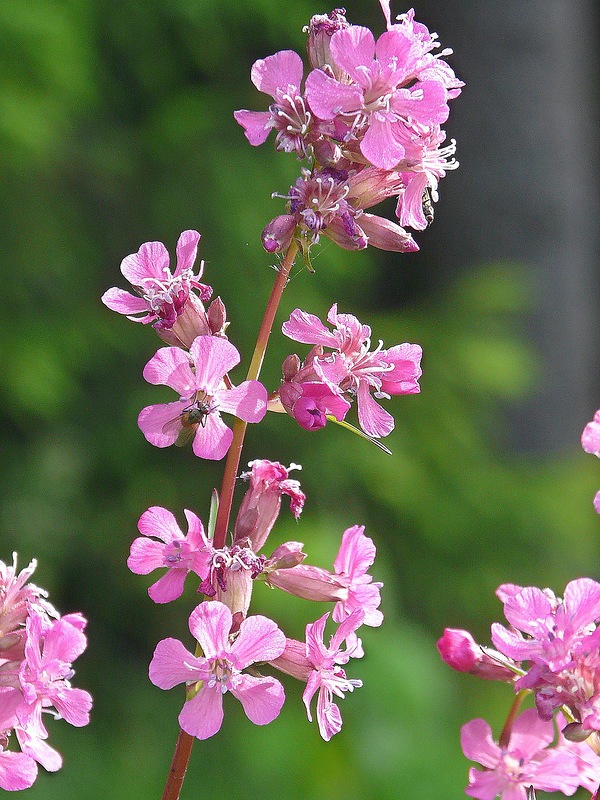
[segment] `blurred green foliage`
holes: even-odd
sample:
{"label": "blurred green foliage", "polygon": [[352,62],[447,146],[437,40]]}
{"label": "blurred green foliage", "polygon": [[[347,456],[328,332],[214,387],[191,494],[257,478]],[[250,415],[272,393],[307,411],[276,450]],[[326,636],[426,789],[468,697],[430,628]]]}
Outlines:
{"label": "blurred green foliage", "polygon": [[[189,451],[153,449],[135,426],[138,410],[163,393],[143,383],[140,370],[159,344],[152,331],[110,313],[98,300],[108,286],[122,285],[119,261],[146,240],[163,240],[172,252],[181,229],[200,229],[206,279],[226,301],[231,335],[247,363],[273,277],[258,232],[282,207],[270,194],[285,191],[298,172],[294,157],[249,147],[232,117],[232,109],[267,107],[248,79],[253,60],[282,48],[303,48],[302,26],[312,14],[329,10],[307,0],[286,5],[264,0],[242,7],[219,0],[6,0],[0,6],[0,220],[4,257],[0,360],[1,446],[0,503],[1,558],[40,561],[35,579],[63,612],[81,609],[89,619],[89,649],[79,665],[75,683],[95,693],[93,723],[85,731],[51,723],[51,742],[64,752],[65,766],[57,775],[41,774],[29,797],[115,800],[160,797],[172,752],[182,694],[161,692],[147,682],[147,665],[156,642],[166,636],[186,637],[186,617],[194,601],[193,587],[174,605],[155,607],[145,593],[150,580],[129,574],[125,562],[139,515],[151,504],[193,509],[206,519],[212,487],[219,486],[222,464],[199,463]],[[379,547],[375,578],[384,580],[385,626],[365,633],[366,658],[348,668],[365,686],[343,702],[344,730],[327,745],[305,718],[298,685],[286,681],[289,699],[278,721],[264,729],[252,727],[232,701],[220,736],[196,746],[182,798],[202,796],[365,800],[387,796],[415,800],[462,795],[468,768],[459,750],[458,726],[473,716],[484,715],[498,726],[511,692],[454,674],[439,663],[434,643],[445,625],[468,627],[484,641],[500,610],[493,589],[507,581],[562,588],[570,578],[589,572],[598,555],[597,524],[590,502],[600,474],[578,448],[550,461],[507,453],[505,407],[534,389],[539,365],[522,337],[523,320],[529,305],[527,270],[506,263],[468,271],[456,282],[438,280],[434,263],[425,284],[408,256],[342,252],[326,242],[316,257],[314,277],[297,267],[281,306],[281,320],[297,305],[324,318],[332,301],[371,325],[375,342],[419,341],[425,352],[422,394],[389,401],[398,425],[387,441],[392,457],[332,426],[312,436],[277,414],[249,432],[244,460],[260,457],[301,463],[308,507],[297,525],[284,513],[273,539],[303,539],[313,562],[330,566],[344,528],[362,522]],[[271,615],[296,637],[321,610],[258,586],[255,609]],[[275,334],[263,377],[271,389],[278,383],[282,358],[295,348]],[[349,19],[382,28],[378,4],[347,3]],[[389,300],[414,283],[423,287],[392,308]]]}

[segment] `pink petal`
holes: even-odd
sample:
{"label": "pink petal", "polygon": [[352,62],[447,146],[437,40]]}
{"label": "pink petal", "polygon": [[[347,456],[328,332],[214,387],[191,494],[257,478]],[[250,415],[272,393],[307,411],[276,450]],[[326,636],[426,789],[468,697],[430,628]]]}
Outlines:
{"label": "pink petal", "polygon": [[396,29],[385,31],[378,39],[375,46],[375,56],[380,65],[387,85],[390,89],[403,82],[408,76],[407,70],[411,69],[412,65],[409,56],[414,45],[409,38]]}
{"label": "pink petal", "polygon": [[183,591],[185,579],[188,573],[188,569],[176,568],[172,568],[156,582],[148,588],[148,594],[155,603],[162,604],[170,602],[180,597]]}
{"label": "pink petal", "polygon": [[195,365],[195,380],[194,387],[206,391],[212,395],[215,390],[219,388],[224,375],[240,362],[240,356],[238,350],[228,340],[213,336],[201,336],[196,337],[189,350]]}
{"label": "pink petal", "polygon": [[72,662],[82,654],[87,646],[87,639],[82,630],[70,623],[67,618],[64,617],[53,622],[51,629],[45,634],[44,641],[44,661],[55,659],[65,662]]}
{"label": "pink petal", "polygon": [[121,262],[121,272],[133,286],[142,286],[146,278],[165,279],[165,270],[169,268],[169,253],[162,242],[149,242],[141,245],[137,253],[128,256]]}
{"label": "pink petal", "polygon": [[585,452],[593,454],[600,458],[600,408],[595,412],[594,419],[585,426],[581,438],[581,443]]}
{"label": "pink petal", "polygon": [[568,583],[564,592],[564,604],[570,627],[575,630],[598,622],[600,618],[600,584],[590,578],[581,578]]}
{"label": "pink petal", "polygon": [[420,249],[410,234],[403,228],[387,219],[367,213],[363,213],[360,218],[361,227],[368,238],[368,244],[379,249],[392,252],[402,252],[404,253],[415,252]]}
{"label": "pink petal", "polygon": [[149,678],[152,683],[162,689],[167,690],[178,684],[208,678],[210,673],[206,666],[206,660],[197,658],[190,653],[178,639],[168,638],[159,642],[156,647],[149,668]]}
{"label": "pink petal", "polygon": [[138,530],[145,536],[149,536],[158,538],[163,542],[169,544],[176,540],[182,540],[184,537],[173,513],[162,507],[154,506],[146,510],[141,516],[138,522]]}
{"label": "pink petal", "polygon": [[209,544],[205,534],[204,528],[201,520],[195,513],[186,509],[184,511],[188,526],[187,540],[190,545],[195,548],[201,548]]}
{"label": "pink petal", "polygon": [[337,574],[342,573],[353,577],[365,574],[374,561],[376,553],[376,549],[372,540],[364,535],[364,526],[355,525],[344,531],[339,551],[334,562],[334,568]]}
{"label": "pink petal", "polygon": [[390,116],[380,112],[374,112],[371,117],[369,126],[360,144],[360,150],[370,163],[382,169],[391,170],[401,161],[405,154],[405,149],[401,142],[395,137],[394,124]]}
{"label": "pink petal", "polygon": [[179,717],[179,723],[182,729],[190,735],[202,740],[209,738],[218,732],[222,724],[223,718],[223,696],[218,685],[211,688],[205,684],[194,697],[185,703]]}
{"label": "pink petal", "polygon": [[332,120],[338,115],[359,112],[363,106],[363,93],[359,87],[339,83],[320,69],[316,69],[309,74],[306,80],[306,97],[311,109],[316,116],[323,120]]}
{"label": "pink petal", "polygon": [[77,727],[81,727],[89,724],[89,713],[92,706],[92,697],[87,691],[75,688],[66,688],[52,694],[52,701],[54,706],[64,719],[71,724]]}
{"label": "pink petal", "polygon": [[200,603],[190,615],[189,622],[190,631],[201,647],[206,659],[212,659],[220,656],[229,651],[229,643],[228,639],[232,624],[232,614],[228,607],[218,601]]}
{"label": "pink petal", "polygon": [[249,143],[254,146],[258,146],[265,142],[269,134],[273,127],[273,115],[269,112],[261,112],[246,110],[239,110],[234,112],[234,119],[243,127],[245,135]]}
{"label": "pink petal", "polygon": [[105,292],[102,296],[101,300],[108,308],[118,313],[128,315],[148,312],[149,308],[147,302],[143,299],[117,287],[113,287]]}
{"label": "pink petal", "polygon": [[341,730],[342,724],[341,714],[337,705],[331,701],[331,694],[325,687],[321,687],[317,700],[317,719],[320,735],[326,741],[328,741]]}
{"label": "pink petal", "polygon": [[212,460],[220,460],[227,454],[233,438],[233,433],[231,429],[227,427],[217,412],[214,412],[208,415],[204,427],[198,426],[192,445],[193,452],[197,457]]}
{"label": "pink petal", "polygon": [[245,381],[235,388],[216,392],[215,397],[220,411],[230,413],[247,422],[254,423],[260,422],[264,418],[267,408],[268,393],[263,384],[255,380]]}
{"label": "pink petal", "polygon": [[376,65],[374,61],[375,53],[375,40],[373,34],[368,28],[360,26],[350,26],[350,27],[336,31],[332,37],[330,43],[331,53],[336,65],[349,74],[354,81],[365,89],[370,89],[371,73]]}
{"label": "pink petal", "polygon": [[183,270],[192,269],[197,256],[197,251],[200,235],[196,230],[186,230],[180,234],[176,248],[177,260],[177,265],[173,275],[179,275]]}
{"label": "pink petal", "polygon": [[143,371],[143,376],[146,381],[155,385],[166,385],[173,389],[181,395],[189,395],[196,387],[195,377],[191,367],[187,352],[177,347],[166,347],[158,350],[146,365]]}
{"label": "pink petal", "polygon": [[298,342],[306,344],[319,344],[333,348],[337,348],[337,338],[335,334],[327,328],[319,318],[300,309],[296,308],[291,314],[289,319],[282,326],[282,332],[288,337]]}
{"label": "pink petal", "polygon": [[[403,193],[399,196],[396,210],[396,214],[399,219],[400,225],[411,227],[416,230],[425,230],[428,224],[423,211],[423,194],[428,184],[428,178],[425,172],[411,174],[406,180],[406,187]],[[404,173],[405,177],[410,174]]]}
{"label": "pink petal", "polygon": [[394,418],[374,400],[370,393],[368,383],[361,379],[357,395],[359,423],[361,427],[369,436],[376,437],[380,437],[387,436],[394,428]]}
{"label": "pink petal", "polygon": [[537,587],[524,587],[519,593],[504,603],[504,613],[507,620],[516,628],[535,637],[539,635],[540,625],[552,612],[552,606],[549,599],[545,593]]}
{"label": "pink petal", "polygon": [[388,349],[383,357],[386,362],[393,364],[393,368],[389,371],[381,374],[381,390],[389,394],[412,394],[420,392],[418,380],[422,373],[420,366],[422,351],[420,345],[404,343]]}
{"label": "pink petal", "polygon": [[0,751],[0,788],[6,791],[17,791],[31,787],[35,781],[37,776],[37,766],[34,760],[27,754],[9,751]]}
{"label": "pink petal", "polygon": [[542,720],[534,708],[524,710],[513,724],[509,746],[509,751],[518,751],[521,757],[528,761],[534,757],[537,753],[551,743],[554,737],[554,726],[551,720]]}
{"label": "pink petal", "polygon": [[303,74],[303,63],[301,58],[296,52],[289,50],[284,50],[262,59],[257,60],[253,65],[251,71],[251,80],[258,90],[267,94],[276,99],[278,91],[287,93],[290,87],[299,89]]}
{"label": "pink petal", "polygon": [[158,568],[165,566],[164,561],[164,544],[151,540],[145,537],[138,537],[133,541],[130,551],[130,555],[127,560],[127,567],[134,573],[140,575],[148,574]]}
{"label": "pink petal", "polygon": [[180,428],[169,426],[166,433],[164,427],[178,418],[188,405],[186,402],[176,401],[171,403],[151,405],[142,409],[138,417],[138,426],[148,441],[155,446],[163,448],[171,445],[177,440]]}
{"label": "pink petal", "polygon": [[231,648],[231,660],[240,671],[252,663],[272,660],[280,656],[285,649],[286,637],[273,620],[261,615],[248,617],[241,623],[239,635]]}
{"label": "pink petal", "polygon": [[415,84],[411,89],[399,89],[394,93],[391,104],[391,108],[395,113],[411,122],[416,122],[428,127],[443,124],[449,117],[449,107],[447,103],[447,92],[441,82],[430,80]]}
{"label": "pink petal", "polygon": [[467,758],[478,763],[487,768],[493,770],[499,763],[501,756],[501,751],[499,746],[493,741],[491,729],[486,721],[480,718],[469,721],[461,727],[461,744],[463,752]]}
{"label": "pink petal", "polygon": [[243,674],[238,685],[230,688],[231,692],[241,703],[247,717],[256,725],[265,725],[273,721],[279,714],[285,700],[285,694],[282,684],[273,677],[259,677]]}
{"label": "pink petal", "polygon": [[[508,796],[509,786],[507,786],[507,779],[499,773],[495,771],[483,772],[472,767],[469,772],[469,785],[465,790],[466,794],[479,800],[493,800],[497,795],[501,795],[503,800],[509,800]],[[525,790],[519,783],[515,786],[517,797],[511,796],[510,800],[525,800]]]}
{"label": "pink petal", "polygon": [[50,772],[56,772],[62,767],[63,761],[62,757],[59,752],[50,746],[42,739],[31,736],[25,729],[17,728],[16,733],[22,752],[27,754],[44,767],[44,769]]}

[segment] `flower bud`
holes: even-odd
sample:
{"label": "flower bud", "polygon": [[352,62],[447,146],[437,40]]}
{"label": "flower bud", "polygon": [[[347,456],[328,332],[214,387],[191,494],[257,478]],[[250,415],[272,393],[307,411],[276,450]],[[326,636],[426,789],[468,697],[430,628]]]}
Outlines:
{"label": "flower bud", "polygon": [[[446,628],[443,635],[437,642],[437,648],[444,662],[457,671],[470,673],[487,680],[495,680],[512,681],[516,674],[507,666],[503,666],[508,660],[498,652],[498,660],[487,653],[476,643],[468,631],[457,629]],[[497,651],[487,651],[493,653]]]}
{"label": "flower bud", "polygon": [[333,63],[330,51],[330,41],[333,34],[338,30],[350,26],[345,17],[345,9],[339,8],[334,10],[328,15],[315,15],[311,18],[308,28],[308,35],[306,47],[309,61],[311,68],[317,69],[329,66],[335,74],[337,69]]}
{"label": "flower bud", "polygon": [[290,569],[276,569],[269,573],[267,579],[269,584],[298,597],[309,600],[327,602],[339,601],[347,599],[348,593],[347,587],[342,584],[335,575],[324,569],[315,566],[301,564]]}
{"label": "flower bud", "polygon": [[226,320],[226,309],[224,304],[220,297],[218,297],[209,305],[207,317],[211,335],[225,337],[225,331],[229,324]]}
{"label": "flower bud", "polygon": [[269,253],[281,252],[289,247],[293,237],[296,226],[296,217],[293,215],[280,215],[269,222],[262,232],[261,239],[264,249]]}

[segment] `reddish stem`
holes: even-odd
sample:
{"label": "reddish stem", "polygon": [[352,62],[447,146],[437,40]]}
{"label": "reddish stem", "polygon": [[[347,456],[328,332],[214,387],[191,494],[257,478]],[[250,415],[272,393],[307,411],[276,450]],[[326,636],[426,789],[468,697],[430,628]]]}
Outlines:
{"label": "reddish stem", "polygon": [[528,692],[527,690],[521,690],[516,695],[500,735],[499,740],[499,746],[504,749],[508,746],[511,736],[512,730],[512,726],[524,699]]}
{"label": "reddish stem", "polygon": [[[215,548],[222,548],[225,544],[232,504],[236,478],[239,466],[247,424],[236,417],[233,428],[234,435],[227,457],[223,477],[213,543]],[[256,380],[259,376],[276,313],[293,264],[298,250],[297,242],[292,242],[286,253],[279,270],[263,317],[251,363],[247,375],[247,380]],[[179,800],[181,790],[191,754],[194,738],[180,729],[162,800]]]}

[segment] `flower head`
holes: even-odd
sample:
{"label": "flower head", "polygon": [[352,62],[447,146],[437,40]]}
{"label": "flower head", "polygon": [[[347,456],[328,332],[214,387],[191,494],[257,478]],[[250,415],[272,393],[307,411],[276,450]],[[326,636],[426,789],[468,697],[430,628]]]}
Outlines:
{"label": "flower head", "polygon": [[[358,657],[362,656],[362,647],[354,633],[364,620],[364,612],[358,608],[345,621],[340,624],[331,638],[328,648],[324,643],[324,632],[329,613],[325,614],[315,622],[306,626],[306,644],[288,639],[282,656],[270,662],[276,668],[307,683],[303,697],[309,721],[312,721],[311,702],[314,695],[318,692],[316,714],[320,735],[326,741],[341,730],[342,722],[339,708],[333,700],[334,695],[343,699],[346,693],[362,686],[362,680],[347,678],[343,667],[353,656]],[[348,647],[342,648],[346,642]]]}
{"label": "flower head", "polygon": [[227,340],[212,336],[199,336],[192,343],[189,354],[176,347],[160,348],[144,368],[144,377],[149,383],[166,385],[181,394],[178,401],[146,407],[139,413],[138,424],[147,440],[158,447],[184,443],[191,437],[193,451],[200,458],[219,460],[227,453],[234,434],[221,420],[221,412],[231,413],[247,422],[259,422],[266,413],[267,391],[259,381],[246,381],[234,388],[229,388],[223,377],[241,360],[237,349]]}
{"label": "flower head", "polygon": [[[204,267],[202,261],[197,275],[193,271],[200,234],[193,230],[186,230],[180,236],[176,247],[177,261],[175,269],[171,272],[168,253],[162,242],[149,242],[142,244],[137,253],[128,256],[121,262],[121,272],[137,291],[135,295],[115,287],[110,289],[103,295],[102,300],[111,310],[127,315],[129,319],[146,324],[150,323],[159,331],[172,329],[189,301],[198,303],[198,311],[204,312],[201,302],[210,299],[212,289],[199,281]],[[190,291],[195,287],[201,294],[199,299]]]}
{"label": "flower head", "polygon": [[[600,457],[600,409],[595,412],[593,420],[586,425],[581,436],[581,443],[584,451]],[[600,514],[600,490],[595,494],[594,503],[595,510]]]}
{"label": "flower head", "polygon": [[528,786],[544,791],[560,791],[568,795],[573,794],[580,782],[575,754],[566,746],[547,749],[554,739],[554,730],[552,722],[541,720],[535,709],[526,709],[513,724],[509,742],[504,748],[493,741],[490,726],[482,719],[475,719],[465,724],[461,730],[461,740],[463,751],[467,757],[485,767],[484,771],[472,768],[469,774],[469,785],[466,790],[466,794],[479,800],[491,800],[498,795],[504,800],[526,800]]}
{"label": "flower head", "polygon": [[284,701],[284,691],[280,682],[273,677],[250,675],[242,671],[251,664],[271,660],[280,656],[285,647],[285,637],[274,622],[261,615],[246,618],[241,624],[237,636],[232,640],[230,633],[232,622],[232,612],[219,601],[203,602],[190,615],[189,628],[205,654],[201,657],[195,656],[177,639],[165,639],[158,643],[149,670],[150,679],[158,688],[169,689],[180,683],[192,684],[201,683],[197,691],[184,705],[179,717],[180,726],[187,733],[200,739],[207,739],[219,731],[223,718],[223,696],[229,691],[240,701],[248,718],[254,723],[260,725],[267,724],[278,716]]}
{"label": "flower head", "polygon": [[127,562],[129,569],[136,574],[147,574],[161,567],[167,567],[167,572],[147,590],[150,596],[156,603],[167,603],[182,595],[185,578],[189,572],[193,572],[203,580],[207,575],[212,553],[211,543],[206,537],[201,520],[192,512],[186,509],[184,512],[188,523],[188,534],[184,535],[171,511],[155,505],[142,514],[138,523],[138,527],[142,536],[135,539],[131,547],[131,552]]}
{"label": "flower head", "polygon": [[339,314],[335,303],[329,311],[327,321],[335,327],[331,331],[315,316],[296,308],[282,327],[284,334],[296,341],[317,346],[331,348],[331,352],[313,351],[310,366],[315,379],[330,388],[335,387],[340,394],[357,397],[359,423],[368,436],[379,437],[388,435],[394,428],[393,417],[376,402],[371,393],[377,398],[386,398],[393,394],[410,394],[419,392],[421,348],[417,345],[406,343],[385,350],[381,341],[375,350],[370,350],[371,327],[361,324],[353,315]]}

